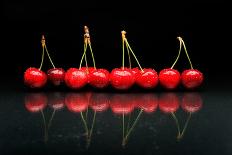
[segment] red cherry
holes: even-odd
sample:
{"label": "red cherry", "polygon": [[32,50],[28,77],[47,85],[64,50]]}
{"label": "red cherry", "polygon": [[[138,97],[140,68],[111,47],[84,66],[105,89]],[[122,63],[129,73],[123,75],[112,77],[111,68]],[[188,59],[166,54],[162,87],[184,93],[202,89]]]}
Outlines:
{"label": "red cherry", "polygon": [[109,106],[110,102],[109,97],[107,94],[101,93],[96,93],[92,94],[92,95],[90,99],[90,106],[94,111],[98,112],[102,112],[107,110]]}
{"label": "red cherry", "polygon": [[85,71],[80,70],[76,68],[71,68],[66,72],[65,77],[65,82],[67,86],[73,89],[79,89],[83,87],[87,84],[88,80],[87,75],[85,72]]}
{"label": "red cherry", "polygon": [[135,68],[133,68],[131,69],[132,73],[134,73],[135,78],[137,78],[137,77],[140,73],[141,69],[140,71],[138,67]]}
{"label": "red cherry", "polygon": [[129,89],[135,82],[135,77],[131,70],[126,68],[122,69],[123,68],[115,68],[115,70],[114,68],[110,74],[110,80],[111,84],[114,88],[122,90]]}
{"label": "red cherry", "polygon": [[131,96],[128,96],[128,94],[119,94],[121,95],[116,94],[115,96],[114,94],[111,100],[110,106],[113,112],[113,113],[118,114],[127,114],[131,113],[134,109],[134,103],[132,99],[131,101]]}
{"label": "red cherry", "polygon": [[63,109],[65,106],[64,100],[64,96],[60,93],[52,93],[52,94],[48,96],[48,104],[52,109],[57,110]]}
{"label": "red cherry", "polygon": [[182,109],[183,109],[187,112],[193,113],[200,110],[202,108],[203,102],[201,96],[197,93],[188,93],[184,94],[181,105]]}
{"label": "red cherry", "polygon": [[189,89],[193,89],[198,87],[202,84],[203,80],[203,74],[199,71],[195,69],[190,69],[183,71],[183,73],[181,75],[181,81],[184,87],[188,88]]}
{"label": "red cherry", "polygon": [[160,71],[159,75],[159,79],[160,83],[164,88],[169,89],[175,89],[178,85],[180,83],[180,79],[181,79],[179,71],[169,68],[171,69],[164,69]]}
{"label": "red cherry", "polygon": [[160,110],[164,112],[165,113],[172,113],[176,111],[179,107],[180,103],[179,99],[176,94],[172,93],[164,93],[166,94],[162,94],[159,99],[159,106]]}
{"label": "red cherry", "polygon": [[47,105],[47,96],[45,94],[41,93],[33,93],[31,94],[27,94],[24,99],[25,106],[28,111],[34,113],[34,112],[38,112],[44,109]]}
{"label": "red cherry", "polygon": [[48,78],[54,85],[58,86],[59,85],[64,81],[65,73],[64,69],[60,68],[53,68],[49,70],[48,69],[47,76],[48,74]]}
{"label": "red cherry", "polygon": [[104,88],[108,86],[109,82],[109,72],[105,69],[97,69],[89,73],[88,80],[89,80],[89,84],[94,87],[97,88]]}
{"label": "red cherry", "polygon": [[77,93],[70,93],[72,94],[67,94],[65,97],[65,104],[70,111],[76,113],[82,112],[86,110],[88,106],[88,100],[85,94]]}
{"label": "red cherry", "polygon": [[142,95],[137,95],[136,97],[137,107],[141,108],[142,109],[147,113],[151,113],[155,111],[157,109],[158,105],[158,97],[156,95],[152,94],[140,94]]}
{"label": "red cherry", "polygon": [[46,84],[47,80],[47,75],[42,71],[36,68],[32,67],[31,67],[27,69],[24,74],[24,81],[25,85],[26,85],[32,88],[40,88],[44,86]]}
{"label": "red cherry", "polygon": [[144,70],[139,72],[136,79],[136,82],[140,87],[150,89],[156,87],[158,83],[158,76],[156,71],[152,69],[144,69]]}

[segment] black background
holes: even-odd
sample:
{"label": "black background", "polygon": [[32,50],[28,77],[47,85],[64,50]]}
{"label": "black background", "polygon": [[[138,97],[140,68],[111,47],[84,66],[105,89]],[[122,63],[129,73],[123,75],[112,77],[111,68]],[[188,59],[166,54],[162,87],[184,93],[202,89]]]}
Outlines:
{"label": "black background", "polygon": [[[93,48],[96,59],[97,67],[102,67],[110,69],[121,66],[121,30],[126,30],[128,39],[143,67],[151,67],[159,71],[164,68],[171,66],[178,52],[178,45],[177,36],[182,36],[186,43],[194,68],[201,70],[205,75],[207,79],[214,81],[218,83],[219,79],[225,78],[229,80],[231,76],[230,69],[230,31],[231,27],[230,22],[231,18],[229,5],[223,1],[219,2],[202,2],[198,1],[192,2],[150,2],[142,1],[138,2],[90,1],[78,1],[74,2],[66,1],[59,2],[55,1],[4,1],[2,37],[4,39],[1,50],[1,59],[0,64],[2,73],[1,77],[9,81],[21,83],[25,69],[32,66],[39,67],[41,56],[41,46],[40,44],[41,34],[45,34],[48,48],[56,66],[66,69],[73,67],[78,67],[83,49],[83,25],[89,25]],[[176,67],[181,71],[186,68],[190,67],[184,52]],[[46,57],[43,71],[52,67]],[[221,83],[226,82],[223,79]]]}

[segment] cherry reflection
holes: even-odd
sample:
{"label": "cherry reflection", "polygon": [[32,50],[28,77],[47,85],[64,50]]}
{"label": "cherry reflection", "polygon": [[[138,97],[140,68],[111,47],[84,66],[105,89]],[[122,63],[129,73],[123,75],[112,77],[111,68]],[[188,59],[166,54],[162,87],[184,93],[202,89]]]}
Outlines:
{"label": "cherry reflection", "polygon": [[179,134],[177,138],[180,139],[182,138],[186,130],[192,115],[192,114],[197,112],[202,109],[203,101],[201,95],[198,93],[184,93],[183,96],[181,106],[181,108],[185,111],[189,113],[188,117],[183,128],[182,132],[180,133]]}
{"label": "cherry reflection", "polygon": [[[162,112],[169,114],[171,114],[171,115],[175,122],[177,127],[178,132],[177,136],[177,140],[181,140],[182,139],[185,132],[189,123],[191,116],[191,114],[200,110],[202,106],[203,102],[201,97],[200,94],[196,93],[184,93],[181,100],[180,99],[175,93],[163,93],[165,94],[161,94],[159,100],[159,107]],[[189,113],[189,115],[186,121],[185,122],[183,129],[181,130],[179,123],[179,121],[175,114],[177,110],[178,110],[180,106],[185,111]]]}

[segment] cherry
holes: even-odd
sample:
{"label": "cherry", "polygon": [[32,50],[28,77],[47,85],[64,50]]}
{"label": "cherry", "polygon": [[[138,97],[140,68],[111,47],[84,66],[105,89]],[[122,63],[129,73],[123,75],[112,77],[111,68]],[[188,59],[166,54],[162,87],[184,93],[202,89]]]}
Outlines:
{"label": "cherry", "polygon": [[113,87],[117,89],[123,90],[128,89],[135,83],[135,77],[133,73],[130,69],[126,68],[122,69],[124,68],[116,68],[112,70],[110,74],[110,82]]}
{"label": "cherry", "polygon": [[101,93],[95,93],[91,96],[90,101],[90,106],[93,110],[97,112],[101,112],[106,111],[109,107],[110,102],[109,97],[107,94]]}
{"label": "cherry", "polygon": [[179,98],[175,95],[177,94],[171,93],[164,93],[166,94],[162,94],[159,99],[159,109],[165,113],[174,113],[179,107],[180,103]]}
{"label": "cherry", "polygon": [[47,102],[48,100],[46,95],[42,93],[29,93],[31,94],[27,94],[24,99],[25,106],[28,111],[33,113],[41,111],[47,106]]}
{"label": "cherry", "polygon": [[69,93],[71,94],[67,94],[65,97],[65,105],[67,106],[68,110],[70,110],[72,112],[77,113],[85,111],[88,107],[88,100],[86,96],[84,95],[86,94],[78,93],[79,94],[75,93]]}
{"label": "cherry", "polygon": [[131,113],[134,109],[135,106],[134,106],[133,102],[130,97],[129,98],[127,94],[117,94],[113,95],[110,103],[111,111],[112,109],[113,113],[118,114],[126,114],[124,115]]}
{"label": "cherry", "polygon": [[105,69],[97,69],[89,73],[88,80],[89,80],[89,84],[94,87],[97,88],[104,88],[108,86],[109,82],[109,72]]}
{"label": "cherry", "polygon": [[178,38],[180,44],[179,53],[176,59],[176,60],[173,65],[173,67],[178,60],[180,55],[182,45],[183,45],[185,53],[188,59],[191,69],[185,70],[181,75],[181,81],[184,87],[188,89],[193,89],[199,87],[203,82],[203,73],[202,73],[198,70],[194,69],[191,61],[187,50],[186,47],[186,46],[182,38],[181,37],[177,37],[177,40]]}
{"label": "cherry", "polygon": [[156,71],[152,69],[142,69],[144,70],[140,71],[138,75],[137,74],[136,82],[140,87],[150,89],[156,87],[158,83],[158,76]]}
{"label": "cherry", "polygon": [[203,103],[203,101],[201,97],[198,93],[185,93],[182,99],[181,107],[187,112],[192,113],[199,111],[202,107]]}
{"label": "cherry", "polygon": [[48,96],[48,104],[52,109],[56,111],[57,110],[63,109],[65,106],[64,96],[60,93],[56,92],[58,93],[53,93]]}
{"label": "cherry", "polygon": [[76,68],[71,68],[69,69],[68,69],[65,75],[65,82],[68,87],[74,89],[79,89],[83,87],[87,84],[88,80],[88,78],[86,72]]}
{"label": "cherry", "polygon": [[138,107],[142,109],[147,113],[151,113],[155,111],[157,109],[158,105],[158,97],[156,95],[152,94],[140,94],[142,95],[137,95],[136,100],[137,104],[137,108]]}
{"label": "cherry", "polygon": [[44,72],[39,69],[32,67],[31,67],[27,69],[24,74],[24,81],[25,85],[26,85],[32,88],[40,88],[44,86],[46,84],[47,80],[47,76]]}
{"label": "cherry", "polygon": [[162,86],[167,89],[175,89],[178,85],[180,83],[181,77],[179,71],[178,71],[174,69],[170,68],[171,69],[164,69],[160,71],[159,76],[159,81]]}
{"label": "cherry", "polygon": [[139,75],[141,70],[137,67],[131,69],[132,73],[134,73],[135,78],[137,79],[138,73]]}
{"label": "cherry", "polygon": [[190,69],[183,71],[181,75],[181,81],[184,87],[189,89],[193,89],[199,87],[203,82],[203,74],[199,71],[195,69]]}
{"label": "cherry", "polygon": [[53,68],[47,71],[48,78],[53,84],[57,86],[61,84],[63,82],[64,82],[65,73],[64,69],[60,68]]}

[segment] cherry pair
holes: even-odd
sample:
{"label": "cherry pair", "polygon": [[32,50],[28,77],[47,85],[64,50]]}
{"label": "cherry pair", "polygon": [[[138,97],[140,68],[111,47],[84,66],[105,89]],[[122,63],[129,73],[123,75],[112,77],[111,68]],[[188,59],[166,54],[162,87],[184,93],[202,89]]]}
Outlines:
{"label": "cherry pair", "polygon": [[[91,44],[90,36],[88,27],[86,25],[84,28],[85,33],[84,36],[84,51],[80,62],[79,69],[77,68],[72,68],[68,69],[65,75],[65,82],[68,87],[74,89],[79,89],[85,86],[87,83],[96,88],[104,88],[108,86],[109,82],[109,72],[105,69],[97,69],[96,67],[95,60]],[[93,64],[94,67],[88,67],[87,56],[86,57],[87,53],[88,46],[89,47],[92,58]],[[86,66],[84,67],[82,67],[82,63],[84,59],[85,61]]]}
{"label": "cherry pair", "polygon": [[[156,87],[158,83],[158,76],[156,71],[150,68],[147,68],[143,69],[140,64],[128,41],[126,37],[126,31],[123,31],[121,32],[122,36],[122,52],[123,50],[122,57],[122,67],[113,69],[110,75],[110,81],[112,86],[117,89],[128,89],[135,83],[139,86],[146,89],[150,89]],[[131,62],[130,53],[132,54],[136,61],[139,67],[139,69],[137,68],[131,68]],[[129,62],[129,68],[126,68],[125,65],[125,45],[127,50]]]}
{"label": "cherry pair", "polygon": [[[24,74],[24,83],[28,86],[32,88],[40,88],[44,86],[47,82],[48,78],[54,85],[60,85],[64,80],[65,73],[64,69],[60,68],[56,68],[50,56],[45,42],[45,38],[43,34],[42,36],[42,41],[41,39],[42,49],[42,56],[41,63],[39,68],[31,67],[26,70]],[[45,50],[49,59],[51,64],[52,64],[53,68],[47,71],[47,74],[41,70],[43,65],[44,60]]]}
{"label": "cherry pair", "polygon": [[[182,38],[181,37],[177,37],[177,38],[179,41],[179,52],[176,59],[171,68],[161,70],[159,74],[159,78],[160,84],[164,87],[168,89],[174,89],[179,85],[180,81],[184,87],[188,89],[193,89],[198,87],[202,84],[203,80],[203,75],[199,70],[195,69],[194,70],[184,42]],[[181,75],[178,70],[173,69],[176,63],[179,59],[182,49],[182,45],[183,45],[185,53],[188,59],[191,69],[188,69],[183,71]]]}

